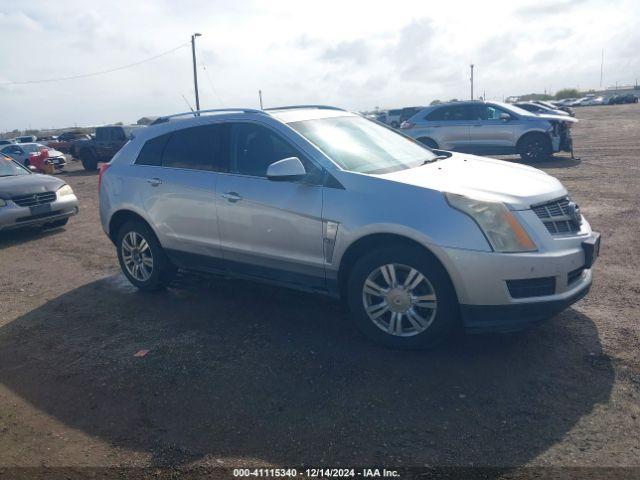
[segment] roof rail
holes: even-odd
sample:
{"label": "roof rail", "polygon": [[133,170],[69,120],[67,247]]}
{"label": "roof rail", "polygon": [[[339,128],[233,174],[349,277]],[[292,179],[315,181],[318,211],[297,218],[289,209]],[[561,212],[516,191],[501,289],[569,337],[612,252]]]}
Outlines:
{"label": "roof rail", "polygon": [[302,109],[309,108],[322,109],[342,111],[346,111],[346,110],[338,107],[323,105],[292,105],[290,106],[285,106],[275,107],[264,109],[266,111],[276,110],[295,109]]}
{"label": "roof rail", "polygon": [[168,115],[160,116],[149,125],[154,125],[167,122],[169,119],[178,117],[187,116],[192,116],[196,117],[203,113],[224,112],[231,112],[254,113],[259,113],[264,114],[266,113],[262,110],[246,108],[224,108],[220,109],[216,109],[198,110]]}

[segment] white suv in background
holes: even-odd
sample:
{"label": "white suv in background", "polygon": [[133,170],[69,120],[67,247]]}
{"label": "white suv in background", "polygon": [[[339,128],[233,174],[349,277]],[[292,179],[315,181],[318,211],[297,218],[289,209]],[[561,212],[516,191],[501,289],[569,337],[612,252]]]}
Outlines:
{"label": "white suv in background", "polygon": [[592,231],[558,179],[534,168],[472,156],[432,150],[384,126],[353,113],[331,106],[282,107],[267,111],[243,109],[183,114],[161,118],[157,125],[139,131],[100,172],[100,213],[103,229],[116,246],[121,268],[131,283],[144,290],[157,289],[170,283],[177,268],[255,279],[347,299],[354,320],[365,334],[384,345],[400,348],[418,348],[435,344],[461,323],[470,331],[515,330],[561,311],[586,294],[592,282],[592,265],[598,253],[599,235]]}

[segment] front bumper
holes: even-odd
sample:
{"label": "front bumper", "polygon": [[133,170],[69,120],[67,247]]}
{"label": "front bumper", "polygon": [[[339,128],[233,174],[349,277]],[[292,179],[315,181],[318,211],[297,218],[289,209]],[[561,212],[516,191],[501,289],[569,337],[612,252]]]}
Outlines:
{"label": "front bumper", "polygon": [[[586,233],[558,240],[564,244],[560,250],[525,253],[505,254],[473,251],[449,248],[444,249],[447,257],[442,259],[455,287],[460,305],[464,326],[471,331],[509,331],[521,329],[531,323],[553,316],[586,295],[592,283],[592,267],[593,258],[589,258],[589,249],[582,246],[598,238],[599,234],[590,230]],[[509,283],[545,280],[551,282],[551,290],[544,292],[535,291],[530,295],[521,295],[522,290],[510,289]]]}
{"label": "front bumper", "polygon": [[39,226],[70,217],[79,212],[78,198],[74,195],[67,195],[57,199],[49,204],[51,206],[50,211],[43,213],[34,215],[29,207],[21,207],[9,200],[5,207],[0,207],[0,231],[32,226]]}

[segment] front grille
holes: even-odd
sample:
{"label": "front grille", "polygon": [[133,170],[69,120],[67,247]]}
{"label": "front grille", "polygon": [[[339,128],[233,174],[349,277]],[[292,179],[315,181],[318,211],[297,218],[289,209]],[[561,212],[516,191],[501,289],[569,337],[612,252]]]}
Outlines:
{"label": "front grille", "polygon": [[583,273],[585,269],[584,267],[579,267],[581,268],[572,271],[568,273],[567,278],[567,285],[570,285],[579,280]]}
{"label": "front grille", "polygon": [[576,233],[580,230],[579,212],[576,217],[571,215],[570,204],[570,198],[566,197],[561,199],[549,202],[532,207],[532,209],[543,222],[548,231],[553,235],[569,234]]}
{"label": "front grille", "polygon": [[42,193],[31,194],[25,195],[15,196],[11,198],[13,202],[22,207],[30,207],[50,203],[56,200],[56,192],[44,192]]}
{"label": "front grille", "polygon": [[540,277],[540,278],[509,280],[506,281],[511,298],[524,298],[553,295],[555,292],[555,277]]}

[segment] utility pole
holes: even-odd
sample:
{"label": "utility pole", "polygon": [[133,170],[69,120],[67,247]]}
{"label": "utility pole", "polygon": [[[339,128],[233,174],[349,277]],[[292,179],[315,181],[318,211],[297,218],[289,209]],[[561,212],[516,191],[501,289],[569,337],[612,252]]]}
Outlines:
{"label": "utility pole", "polygon": [[[196,33],[191,36],[193,67],[195,95],[196,113],[200,111],[199,97],[197,77],[196,57],[195,46],[195,38],[201,36],[201,33]],[[199,113],[196,114],[199,115]]]}
{"label": "utility pole", "polygon": [[602,90],[603,86],[603,74],[604,56],[604,47],[602,50],[601,63],[600,82],[600,87]]}
{"label": "utility pole", "polygon": [[474,66],[472,63],[470,66],[470,71],[471,73],[470,78],[471,96],[471,100],[475,99],[474,98],[474,91],[473,93],[474,85]]}
{"label": "utility pole", "polygon": [[260,109],[263,110],[263,106],[262,91],[260,90],[258,91],[259,97]]}

